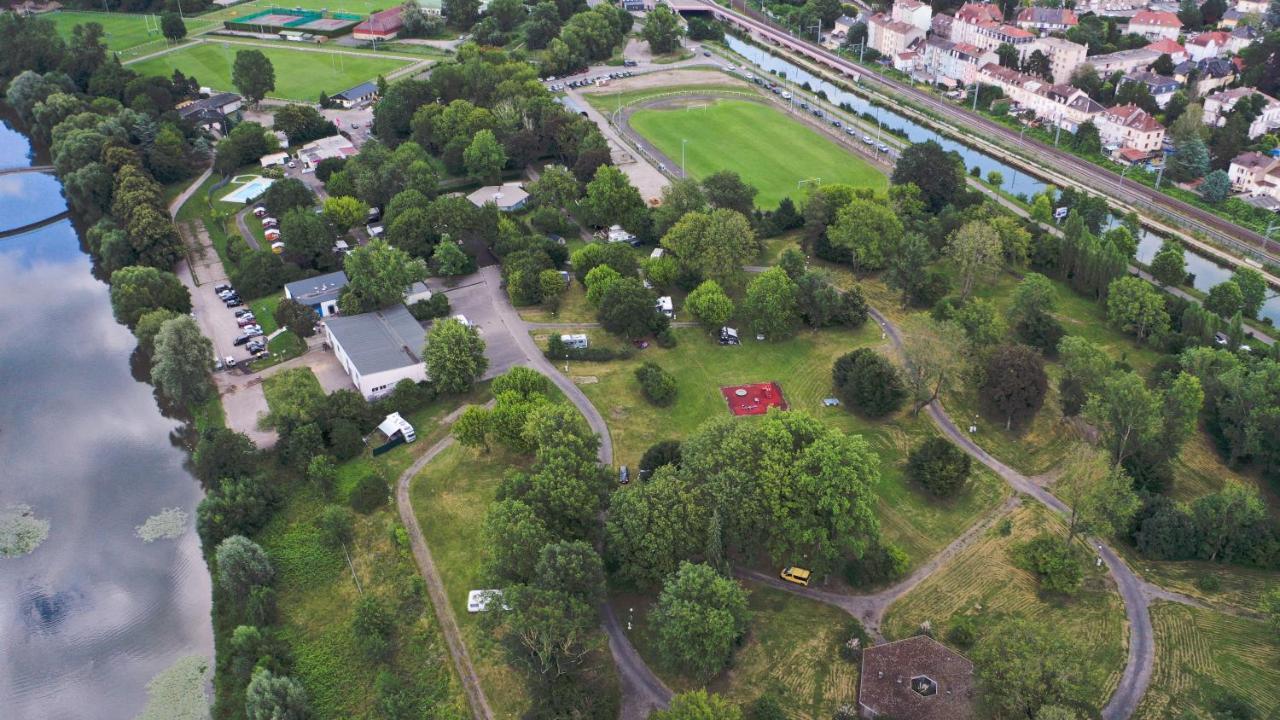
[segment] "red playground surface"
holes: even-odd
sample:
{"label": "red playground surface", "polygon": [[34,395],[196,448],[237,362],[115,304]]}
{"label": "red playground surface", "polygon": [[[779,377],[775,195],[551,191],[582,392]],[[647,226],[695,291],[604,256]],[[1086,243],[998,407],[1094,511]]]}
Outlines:
{"label": "red playground surface", "polygon": [[778,407],[785,411],[788,407],[780,386],[775,382],[720,387],[721,391],[728,403],[730,411],[735,415],[765,415],[770,407]]}

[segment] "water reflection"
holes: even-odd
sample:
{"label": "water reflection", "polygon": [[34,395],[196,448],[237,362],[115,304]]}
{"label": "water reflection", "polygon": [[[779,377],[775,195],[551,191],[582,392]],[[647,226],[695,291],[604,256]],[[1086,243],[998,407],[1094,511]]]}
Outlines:
{"label": "water reflection", "polygon": [[[192,518],[201,490],[184,467],[185,455],[170,437],[181,425],[159,412],[150,387],[131,375],[130,359],[135,343],[131,333],[112,319],[107,286],[95,278],[72,223],[64,221],[21,236],[0,241],[0,464],[0,502],[24,502],[51,523],[48,539],[30,555],[0,562],[0,718],[133,718],[146,703],[145,683],[183,655],[212,655],[209,578],[193,527],[178,539],[146,543],[135,536],[135,527],[165,507],[183,508]],[[14,224],[50,216],[64,209],[55,178],[38,174],[8,175],[0,192],[0,217]],[[4,127],[0,131],[0,166],[19,166],[30,151],[21,136]]]}

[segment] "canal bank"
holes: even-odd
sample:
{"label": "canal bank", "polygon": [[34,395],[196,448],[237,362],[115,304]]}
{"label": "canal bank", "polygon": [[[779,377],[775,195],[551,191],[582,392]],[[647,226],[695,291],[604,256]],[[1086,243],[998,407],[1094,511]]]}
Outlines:
{"label": "canal bank", "polygon": [[[0,387],[0,506],[20,502],[48,524],[48,537],[29,554],[0,559],[0,704],[5,718],[136,718],[148,703],[147,683],[188,657],[211,664],[210,580],[194,525],[195,509],[204,493],[186,467],[186,424],[162,413],[152,388],[131,371],[135,338],[112,317],[108,286],[96,277],[73,222],[63,219],[0,242]],[[38,221],[66,210],[57,177],[31,173],[0,176],[0,230]],[[31,144],[17,130],[0,125],[0,167],[33,165]]]}

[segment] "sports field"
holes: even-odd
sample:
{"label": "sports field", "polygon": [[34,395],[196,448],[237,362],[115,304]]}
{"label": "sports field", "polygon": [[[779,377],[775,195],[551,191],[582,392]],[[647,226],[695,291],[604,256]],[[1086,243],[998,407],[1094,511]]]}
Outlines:
{"label": "sports field", "polygon": [[718,100],[709,105],[674,109],[644,109],[636,111],[630,118],[631,126],[661,150],[674,164],[679,165],[683,142],[687,169],[691,177],[702,177],[720,170],[732,170],[758,189],[756,204],[764,208],[774,208],[784,196],[796,197],[803,193],[801,182],[820,180],[822,184],[843,183],[880,190],[887,186],[886,176],[830,139],[767,105],[748,101]]}
{"label": "sports field", "polygon": [[[60,36],[69,40],[76,25],[95,22],[103,26],[107,46],[112,51],[128,55],[135,55],[142,51],[158,51],[165,47],[166,41],[158,29],[159,15],[76,11],[58,11],[44,16],[53,21]],[[212,23],[192,18],[187,18],[188,35]]]}
{"label": "sports field", "polygon": [[[332,95],[395,70],[409,63],[403,61],[378,57],[260,46],[251,47],[260,50],[269,58],[275,70],[275,90],[268,96],[283,99],[315,101],[321,91]],[[218,90],[235,91],[230,78],[237,49],[251,49],[230,43],[208,42],[161,55],[128,66],[139,73],[168,76],[176,69],[197,79],[200,84]]]}

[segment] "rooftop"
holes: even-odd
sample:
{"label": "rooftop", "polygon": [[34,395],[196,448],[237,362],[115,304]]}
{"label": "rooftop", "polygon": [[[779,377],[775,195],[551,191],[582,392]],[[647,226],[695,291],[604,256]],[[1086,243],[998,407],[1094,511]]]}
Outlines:
{"label": "rooftop", "polygon": [[528,193],[517,183],[506,183],[506,184],[482,187],[467,196],[468,200],[479,207],[492,202],[499,208],[510,208],[518,205],[528,198]]}
{"label": "rooftop", "polygon": [[863,654],[859,704],[874,715],[917,720],[968,720],[973,717],[973,665],[969,660],[929,637],[921,635],[894,642],[868,647]]}
{"label": "rooftop", "polygon": [[1163,54],[1168,54],[1172,55],[1179,54],[1186,54],[1185,48],[1175,41],[1168,38],[1162,38],[1144,47],[1147,49]]}
{"label": "rooftop", "polygon": [[1234,158],[1231,164],[1236,165],[1252,170],[1268,166],[1275,162],[1274,158],[1259,152],[1246,152]]}
{"label": "rooftop", "polygon": [[285,284],[286,291],[289,297],[303,304],[317,304],[337,299],[342,288],[346,286],[348,279],[344,271],[338,271]]}
{"label": "rooftop", "polygon": [[1207,46],[1211,43],[1215,43],[1220,46],[1226,44],[1230,38],[1230,34],[1223,31],[1212,31],[1198,34],[1187,41],[1187,45]]}
{"label": "rooftop", "polygon": [[241,101],[241,96],[234,93],[225,92],[213,95],[209,97],[190,102],[177,108],[180,117],[186,118],[213,112],[220,114],[225,106]]}
{"label": "rooftop", "polygon": [[1181,28],[1182,24],[1179,18],[1175,14],[1168,12],[1146,10],[1142,10],[1134,15],[1130,24],[1150,25],[1155,26],[1175,28]]}
{"label": "rooftop", "polygon": [[366,82],[358,85],[333,96],[336,99],[348,100],[349,101],[361,99],[377,92],[377,85],[372,82]]}
{"label": "rooftop", "polygon": [[326,320],[329,331],[353,364],[360,375],[389,371],[420,363],[426,342],[426,332],[401,303],[379,311],[351,316],[333,316]]}
{"label": "rooftop", "polygon": [[1063,8],[1030,7],[1019,10],[1016,20],[1017,23],[1040,24],[1057,24],[1074,26],[1078,24],[1078,18],[1072,10]]}

